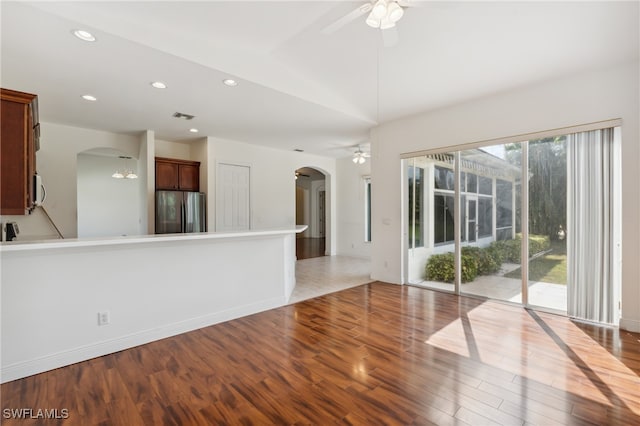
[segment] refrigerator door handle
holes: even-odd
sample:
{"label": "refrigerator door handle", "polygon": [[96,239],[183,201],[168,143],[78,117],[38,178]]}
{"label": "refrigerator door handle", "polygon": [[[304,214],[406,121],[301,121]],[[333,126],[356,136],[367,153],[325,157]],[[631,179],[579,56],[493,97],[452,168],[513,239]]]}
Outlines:
{"label": "refrigerator door handle", "polygon": [[184,233],[186,232],[186,217],[185,206],[185,202],[183,199],[181,202],[181,232]]}

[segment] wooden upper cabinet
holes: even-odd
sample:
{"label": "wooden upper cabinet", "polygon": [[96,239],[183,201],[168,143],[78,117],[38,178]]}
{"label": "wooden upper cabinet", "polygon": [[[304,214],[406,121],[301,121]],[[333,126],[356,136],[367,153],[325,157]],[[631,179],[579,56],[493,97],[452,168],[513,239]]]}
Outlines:
{"label": "wooden upper cabinet", "polygon": [[199,191],[199,163],[195,164],[179,164],[179,189],[187,191]]}
{"label": "wooden upper cabinet", "polygon": [[200,162],[173,159],[156,157],[156,190],[171,190],[194,191],[199,191],[199,170]]}
{"label": "wooden upper cabinet", "polygon": [[155,175],[156,183],[156,190],[177,190],[179,186],[179,175],[178,164],[171,162],[164,161],[160,161],[156,159]]}
{"label": "wooden upper cabinet", "polygon": [[1,107],[0,128],[0,215],[26,215],[35,207],[33,196],[33,179],[36,172],[36,158],[38,127],[38,116],[37,95],[5,89],[0,89]]}

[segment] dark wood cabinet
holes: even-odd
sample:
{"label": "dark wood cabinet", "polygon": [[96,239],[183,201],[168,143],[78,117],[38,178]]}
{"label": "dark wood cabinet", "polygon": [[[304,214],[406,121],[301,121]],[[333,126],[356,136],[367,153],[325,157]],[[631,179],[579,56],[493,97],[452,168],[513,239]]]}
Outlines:
{"label": "dark wood cabinet", "polygon": [[156,190],[171,190],[194,191],[199,191],[199,172],[200,164],[199,162],[156,157],[155,162]]}
{"label": "dark wood cabinet", "polygon": [[1,107],[0,128],[1,126],[0,143],[0,215],[26,215],[35,207],[33,196],[33,181],[36,171],[36,155],[39,131],[37,95],[5,89],[0,89]]}

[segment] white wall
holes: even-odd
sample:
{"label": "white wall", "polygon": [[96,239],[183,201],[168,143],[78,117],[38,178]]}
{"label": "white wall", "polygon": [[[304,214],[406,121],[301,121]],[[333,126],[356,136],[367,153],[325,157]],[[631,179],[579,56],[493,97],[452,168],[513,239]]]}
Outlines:
{"label": "white wall", "polygon": [[208,141],[209,147],[208,159],[209,167],[209,212],[208,217],[209,223],[215,223],[215,170],[212,170],[219,161],[231,164],[247,165],[251,167],[251,229],[265,229],[295,226],[296,219],[295,180],[295,170],[304,167],[312,167],[325,173],[327,193],[326,207],[327,213],[327,250],[334,255],[336,251],[336,159],[303,153],[291,152],[209,137]]}
{"label": "white wall", "polygon": [[141,233],[152,234],[155,232],[155,163],[153,154],[155,151],[155,137],[154,132],[150,130],[145,130],[140,136],[139,161],[140,169],[138,173],[139,177],[143,180],[140,185],[140,195],[141,229],[147,231]]}
{"label": "white wall", "polygon": [[[43,205],[66,239],[77,237],[77,156],[80,152],[95,148],[113,148],[135,158],[139,155],[140,138],[132,135],[125,135],[42,122],[41,123],[41,138],[40,149],[37,153],[37,171],[42,177],[47,193],[47,198]],[[28,216],[3,216],[2,221],[16,221],[20,225],[20,239],[55,238],[55,231],[48,223],[45,216],[36,210],[36,213]]]}
{"label": "white wall", "polygon": [[192,158],[192,154],[191,145],[189,142],[175,142],[167,141],[159,139],[155,139],[155,156],[175,159],[199,161],[201,160]]}
{"label": "white wall", "polygon": [[[338,213],[338,241],[337,254],[365,258],[371,258],[371,243],[365,241],[365,177],[370,176],[371,168],[369,160],[362,164],[354,164],[351,157],[337,160],[337,173],[340,184],[338,188],[337,200],[339,208]],[[372,199],[376,196],[376,189],[372,186]],[[371,238],[376,238],[374,233]]]}
{"label": "white wall", "polygon": [[[78,238],[84,238],[146,234],[146,227],[141,229],[142,224],[140,196],[141,179],[114,179],[111,175],[117,170],[123,170],[125,163],[121,158],[82,153],[78,155],[77,166]],[[126,168],[138,163],[136,159],[126,160]]]}
{"label": "white wall", "polygon": [[401,211],[401,169],[400,154],[435,148],[454,147],[461,144],[484,141],[618,118],[623,119],[622,130],[623,239],[622,288],[622,312],[621,327],[640,332],[640,261],[640,167],[640,107],[639,64],[635,63],[584,73],[503,93],[444,109],[408,117],[381,126],[372,132],[372,185],[374,189],[373,208],[372,278],[393,283],[404,283],[403,218]]}

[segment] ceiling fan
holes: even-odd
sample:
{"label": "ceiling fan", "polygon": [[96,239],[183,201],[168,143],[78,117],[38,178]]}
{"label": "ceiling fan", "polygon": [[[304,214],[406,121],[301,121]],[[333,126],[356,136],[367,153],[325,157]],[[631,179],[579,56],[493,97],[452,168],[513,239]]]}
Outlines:
{"label": "ceiling fan", "polygon": [[369,12],[365,22],[371,27],[383,30],[394,28],[397,22],[402,18],[405,8],[419,6],[418,2],[409,0],[371,0],[366,2],[329,25],[324,28],[321,32],[325,34],[331,34],[351,22]]}
{"label": "ceiling fan", "polygon": [[367,160],[365,159],[370,158],[370,154],[361,150],[360,146],[358,146],[357,150],[354,152],[352,160],[355,164],[362,164]]}

